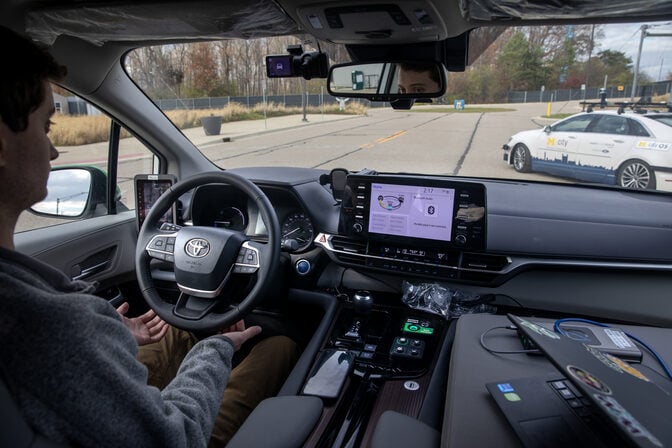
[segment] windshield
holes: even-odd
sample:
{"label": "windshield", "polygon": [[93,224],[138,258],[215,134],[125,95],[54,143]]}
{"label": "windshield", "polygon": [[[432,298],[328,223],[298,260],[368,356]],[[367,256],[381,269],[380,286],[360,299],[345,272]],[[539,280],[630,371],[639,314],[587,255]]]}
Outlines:
{"label": "windshield", "polygon": [[[619,187],[672,190],[669,173],[672,169],[672,129],[661,115],[642,123],[642,117],[666,111],[672,83],[672,47],[669,24],[584,25],[508,28],[463,72],[447,72],[447,93],[429,102],[416,102],[410,110],[395,110],[387,103],[333,97],[326,93],[326,79],[266,78],[265,56],[286,54],[287,47],[302,42],[290,36],[252,40],[233,40],[141,48],[129,54],[124,63],[131,76],[211,162],[224,169],[249,166],[281,166],[416,173],[611,185]],[[331,65],[350,61],[344,47],[321,42],[321,49],[328,54]],[[550,126],[583,111],[591,113],[557,126]],[[623,120],[598,119],[604,113],[623,115]],[[637,180],[628,174],[637,166]],[[650,36],[657,30],[662,36]]]}

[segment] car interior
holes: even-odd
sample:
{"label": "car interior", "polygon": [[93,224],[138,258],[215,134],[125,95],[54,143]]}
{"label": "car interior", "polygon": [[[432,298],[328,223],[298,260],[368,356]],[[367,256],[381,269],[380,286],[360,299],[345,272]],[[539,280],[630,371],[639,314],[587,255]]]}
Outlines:
{"label": "car interior", "polygon": [[[624,345],[614,338],[603,340],[597,321],[642,339],[628,365],[642,369],[663,395],[672,393],[667,361],[672,363],[672,193],[594,185],[422,172],[389,164],[381,153],[379,166],[335,167],[301,165],[301,156],[254,166],[229,166],[226,157],[214,163],[166,115],[127,72],[124,59],[135,48],[156,45],[298,36],[299,41],[344,46],[350,60],[331,66],[321,51],[293,47],[272,61],[267,76],[324,79],[325,93],[380,103],[406,114],[447,92],[450,75],[466,71],[506,28],[544,25],[617,24],[672,20],[672,3],[664,1],[511,2],[496,0],[355,0],[155,1],[17,0],[0,4],[0,23],[41,42],[69,71],[61,87],[90,103],[112,120],[105,170],[83,168],[91,194],[71,219],[14,234],[17,250],[59,268],[71,277],[100,282],[98,294],[116,305],[128,300],[137,314],[150,307],[171,325],[204,334],[238,321],[259,322],[267,331],[291,335],[302,346],[301,356],[276,396],[266,399],[251,413],[228,447],[514,447],[531,437],[531,446],[600,446],[551,427],[548,420],[522,430],[513,427],[485,384],[558,373],[557,367],[538,351],[527,354],[523,334],[507,315],[523,316],[551,330],[558,319],[584,319],[571,328],[607,351]],[[116,165],[121,127],[150,151],[152,166],[124,180],[133,183],[135,209],[120,204]],[[440,76],[438,89],[427,93],[398,93],[394,67],[403,63],[433,64]],[[53,446],[23,423],[2,385],[2,415],[15,420],[12,446]],[[616,439],[617,443],[645,446],[672,445],[672,433],[660,422],[668,417],[662,412],[653,423],[638,423],[656,436]],[[354,87],[356,70],[388,80],[371,89]],[[508,130],[490,130],[504,140],[489,150],[498,158]],[[451,140],[422,142],[442,146],[445,153],[451,152]],[[37,207],[34,215],[49,216],[59,212]],[[397,210],[406,213],[402,221],[392,218]],[[53,174],[74,167],[54,167]],[[204,262],[194,269],[195,256]]]}

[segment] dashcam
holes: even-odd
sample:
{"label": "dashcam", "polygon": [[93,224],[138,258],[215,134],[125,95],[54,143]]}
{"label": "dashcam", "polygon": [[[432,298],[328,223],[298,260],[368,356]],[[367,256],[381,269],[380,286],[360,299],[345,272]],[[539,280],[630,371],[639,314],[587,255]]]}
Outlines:
{"label": "dashcam", "polygon": [[270,78],[279,77],[290,77],[295,76],[293,69],[293,55],[276,55],[274,56],[267,56],[266,59],[267,76]]}
{"label": "dashcam", "polygon": [[289,54],[283,55],[270,55],[265,57],[266,65],[266,70],[268,78],[293,77],[302,77],[308,80],[314,78],[327,78],[329,67],[328,58],[326,54],[321,52],[303,52],[301,45],[292,45],[287,48]]}

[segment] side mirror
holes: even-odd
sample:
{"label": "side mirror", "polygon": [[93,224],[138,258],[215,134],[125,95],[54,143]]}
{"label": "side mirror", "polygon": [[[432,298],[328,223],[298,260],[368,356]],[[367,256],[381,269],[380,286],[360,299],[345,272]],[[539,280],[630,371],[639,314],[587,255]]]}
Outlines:
{"label": "side mirror", "polygon": [[36,215],[42,216],[72,219],[86,218],[98,215],[96,211],[100,205],[106,206],[106,194],[107,174],[96,167],[82,166],[80,167],[57,167],[52,169],[47,184],[48,193],[46,198],[42,201],[33,205],[29,210]]}
{"label": "side mirror", "polygon": [[552,129],[550,125],[546,125],[543,130],[543,132],[547,133],[547,134],[551,133]]}

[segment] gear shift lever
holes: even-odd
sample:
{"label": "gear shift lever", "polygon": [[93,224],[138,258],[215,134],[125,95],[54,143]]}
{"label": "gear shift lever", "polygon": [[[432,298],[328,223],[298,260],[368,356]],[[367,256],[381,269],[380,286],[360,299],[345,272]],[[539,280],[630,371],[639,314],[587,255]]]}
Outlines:
{"label": "gear shift lever", "polygon": [[357,315],[365,316],[369,314],[373,307],[373,298],[370,292],[365,290],[359,290],[354,294],[353,299],[354,310]]}
{"label": "gear shift lever", "polygon": [[371,312],[373,305],[373,299],[369,291],[361,290],[355,293],[353,297],[354,317],[352,322],[344,334],[344,337],[355,340],[360,340],[361,336],[360,332],[367,318],[366,318]]}

